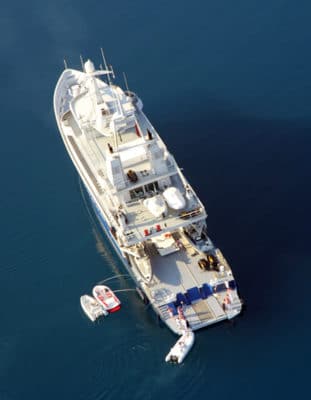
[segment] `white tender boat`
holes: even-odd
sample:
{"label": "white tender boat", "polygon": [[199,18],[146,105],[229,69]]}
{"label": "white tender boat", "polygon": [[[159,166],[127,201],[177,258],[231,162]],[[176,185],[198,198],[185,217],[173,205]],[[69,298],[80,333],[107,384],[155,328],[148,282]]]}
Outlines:
{"label": "white tender boat", "polygon": [[80,303],[83,310],[90,320],[94,322],[95,320],[104,315],[104,316],[108,315],[108,313],[92,296],[86,295],[82,295],[80,298]]}
{"label": "white tender boat", "polygon": [[[66,148],[85,187],[100,225],[140,292],[156,313],[173,332],[179,334],[180,330],[176,318],[178,308],[181,304],[190,328],[194,331],[240,314],[242,304],[238,295],[236,282],[229,264],[209,236],[206,221],[207,215],[204,206],[186,178],[155,128],[144,114],[142,102],[134,92],[123,89],[113,83],[114,73],[107,66],[103,57],[105,69],[96,70],[90,59],[83,64],[83,71],[67,68],[61,74],[54,93],[54,109],[58,127]],[[209,169],[202,168],[202,162],[197,168],[204,181]],[[228,287],[234,295],[229,307],[225,299]],[[107,308],[111,308],[110,301],[106,300]],[[178,141],[184,140],[177,133]],[[194,148],[188,151],[196,152]]]}
{"label": "white tender boat", "polygon": [[195,336],[193,331],[189,329],[190,330],[185,330],[183,334],[178,340],[167,355],[165,359],[166,362],[178,363],[178,364],[182,363],[184,359],[191,349],[194,343]]}
{"label": "white tender boat", "polygon": [[107,312],[111,313],[117,311],[121,308],[121,302],[109,287],[104,285],[98,285],[94,287],[92,292],[94,297]]}

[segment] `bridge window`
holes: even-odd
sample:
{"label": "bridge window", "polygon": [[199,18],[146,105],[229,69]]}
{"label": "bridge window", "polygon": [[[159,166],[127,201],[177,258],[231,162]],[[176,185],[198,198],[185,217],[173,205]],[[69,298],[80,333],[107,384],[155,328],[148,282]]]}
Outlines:
{"label": "bridge window", "polygon": [[159,191],[159,189],[158,182],[156,181],[154,182],[153,182],[144,186],[145,191],[146,193],[151,192],[155,193]]}
{"label": "bridge window", "polygon": [[144,191],[143,187],[139,187],[129,191],[130,195],[130,196],[132,200],[137,199],[144,197],[145,194]]}

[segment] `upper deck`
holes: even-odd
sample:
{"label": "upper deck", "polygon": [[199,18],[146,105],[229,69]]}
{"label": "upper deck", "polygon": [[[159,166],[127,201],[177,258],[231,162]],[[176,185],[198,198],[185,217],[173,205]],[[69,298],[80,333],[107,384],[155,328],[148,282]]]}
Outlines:
{"label": "upper deck", "polygon": [[[127,95],[118,87],[104,83],[98,79],[77,71],[67,70],[64,74],[64,79],[59,81],[54,100],[54,105],[61,133],[69,153],[84,183],[111,226],[118,232],[124,245],[129,245],[141,241],[147,236],[153,236],[206,218],[204,207],[181,172],[172,156],[154,128],[141,110],[138,99]],[[184,197],[187,189],[192,195],[186,202],[182,210],[168,209],[165,215],[155,217],[144,204],[144,200],[156,195],[161,195],[165,189],[172,186],[176,187]],[[135,179],[130,178],[134,171]]]}

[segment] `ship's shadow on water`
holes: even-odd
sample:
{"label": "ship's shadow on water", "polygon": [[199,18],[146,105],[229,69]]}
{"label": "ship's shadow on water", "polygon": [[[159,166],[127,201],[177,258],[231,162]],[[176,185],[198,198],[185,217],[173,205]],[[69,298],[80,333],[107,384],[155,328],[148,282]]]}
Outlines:
{"label": "ship's shadow on water", "polygon": [[[263,120],[241,116],[224,108],[217,101],[214,109],[211,102],[206,107],[210,112],[205,112],[202,103],[192,112],[179,112],[176,120],[169,119],[171,115],[177,115],[177,111],[169,113],[157,127],[167,145],[206,207],[209,214],[208,225],[210,236],[223,251],[231,265],[247,307],[247,317],[256,323],[263,319],[272,319],[282,303],[291,308],[292,289],[298,282],[296,268],[300,268],[299,273],[310,277],[310,272],[301,261],[307,248],[306,239],[310,234],[310,229],[305,216],[310,204],[310,166],[309,157],[311,121],[291,120]],[[184,105],[181,110],[188,108]]]}
{"label": "ship's shadow on water", "polygon": [[96,250],[104,260],[109,266],[111,270],[111,274],[100,282],[97,283],[100,284],[106,279],[110,279],[114,277],[118,278],[119,283],[126,285],[128,280],[123,268],[120,268],[120,262],[107,237],[103,232],[101,228],[98,220],[95,213],[91,202],[87,192],[80,178],[78,178],[79,189],[83,203],[85,211],[92,229],[92,233],[94,238]]}

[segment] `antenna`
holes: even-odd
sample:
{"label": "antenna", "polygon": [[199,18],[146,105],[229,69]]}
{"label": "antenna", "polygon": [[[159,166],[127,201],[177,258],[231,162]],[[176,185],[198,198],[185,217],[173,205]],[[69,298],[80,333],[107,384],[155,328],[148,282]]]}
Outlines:
{"label": "antenna", "polygon": [[82,68],[82,71],[84,71],[84,63],[82,55],[80,55],[80,60]]}
{"label": "antenna", "polygon": [[129,93],[129,89],[127,79],[125,72],[123,72],[123,76],[125,84],[126,89]]}
{"label": "antenna", "polygon": [[[106,70],[108,70],[108,68],[106,60],[103,49],[102,47],[100,48],[102,57],[104,64]],[[110,74],[107,74],[108,82],[110,86],[111,83]]]}
{"label": "antenna", "polygon": [[64,58],[63,60],[65,69],[67,69],[68,68],[66,59]]}
{"label": "antenna", "polygon": [[112,65],[109,65],[109,67],[113,77],[114,80],[115,78],[115,76],[114,71]]}

